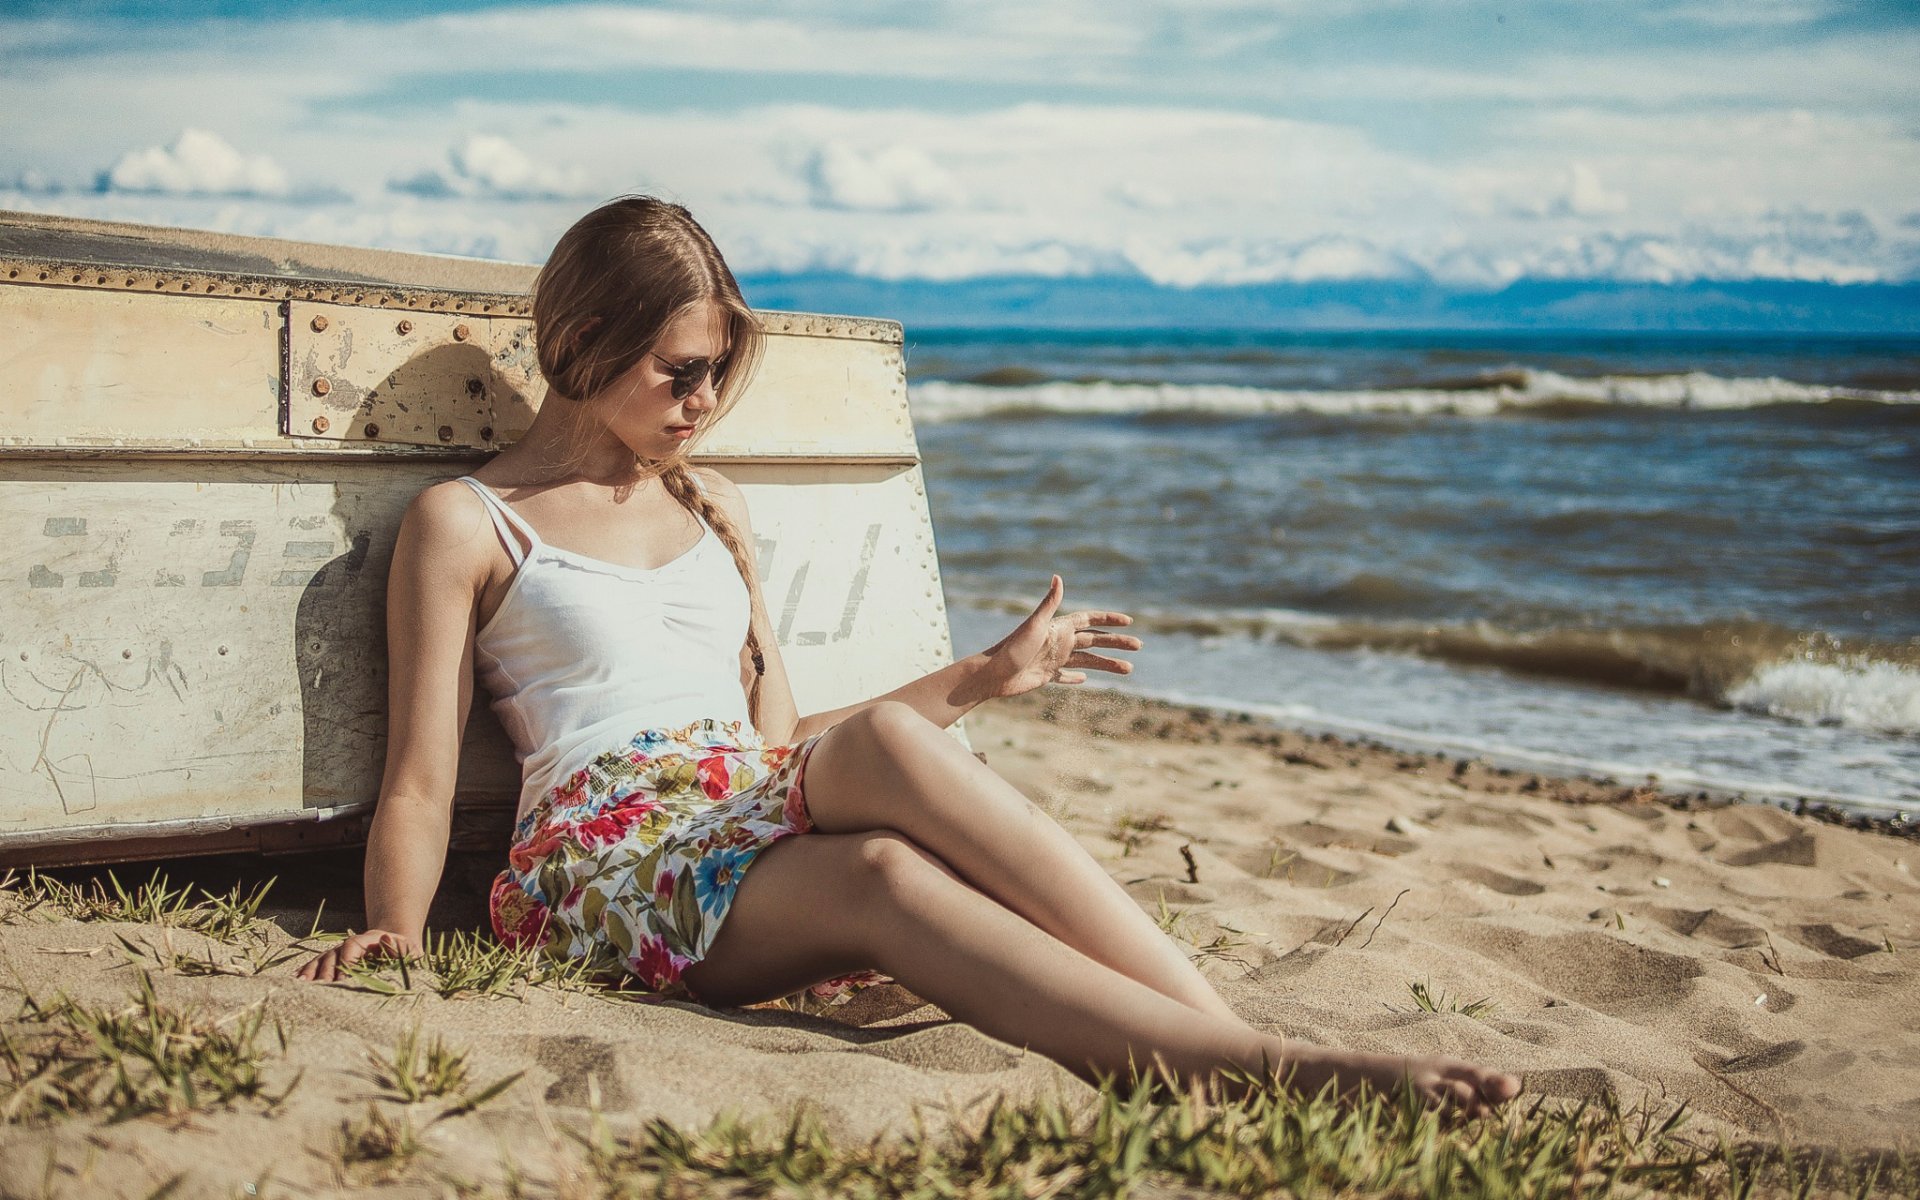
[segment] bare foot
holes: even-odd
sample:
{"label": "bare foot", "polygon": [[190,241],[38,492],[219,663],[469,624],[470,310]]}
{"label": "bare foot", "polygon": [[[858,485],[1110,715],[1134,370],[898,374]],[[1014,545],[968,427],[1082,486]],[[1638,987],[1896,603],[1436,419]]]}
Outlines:
{"label": "bare foot", "polygon": [[1488,1115],[1520,1092],[1522,1084],[1518,1076],[1443,1056],[1406,1056],[1331,1049],[1289,1040],[1286,1057],[1291,1072],[1285,1084],[1301,1097],[1315,1095],[1331,1080],[1342,1099],[1356,1099],[1369,1090],[1392,1096],[1408,1083],[1430,1107],[1445,1108],[1467,1117]]}

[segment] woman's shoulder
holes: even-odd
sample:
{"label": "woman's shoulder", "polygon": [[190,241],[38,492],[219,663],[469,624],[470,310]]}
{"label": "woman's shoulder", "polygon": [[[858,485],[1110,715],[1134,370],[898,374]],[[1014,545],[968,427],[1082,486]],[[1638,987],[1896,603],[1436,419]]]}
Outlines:
{"label": "woman's shoulder", "polygon": [[714,468],[706,466],[689,467],[689,474],[708,492],[716,497],[734,501],[744,502],[744,497],[737,485]]}
{"label": "woman's shoulder", "polygon": [[430,485],[420,490],[409,503],[407,517],[423,526],[423,530],[464,531],[475,519],[486,520],[485,504],[471,486],[456,478],[450,478]]}
{"label": "woman's shoulder", "polygon": [[487,533],[490,520],[485,504],[470,486],[455,478],[434,483],[416,493],[403,515],[396,552],[409,548],[414,553],[430,556],[445,565],[455,565],[485,570],[491,537],[478,536]]}
{"label": "woman's shoulder", "polygon": [[729,518],[738,523],[745,524],[748,520],[748,508],[745,496],[736,484],[712,467],[689,467],[689,473]]}

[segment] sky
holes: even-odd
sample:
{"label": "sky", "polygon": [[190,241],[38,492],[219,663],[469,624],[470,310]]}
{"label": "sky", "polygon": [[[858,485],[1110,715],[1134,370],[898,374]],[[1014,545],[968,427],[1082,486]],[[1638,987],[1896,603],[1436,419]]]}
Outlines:
{"label": "sky", "polygon": [[1134,277],[1173,287],[1407,278],[1479,289],[1525,279],[1913,282],[1920,275],[1920,4],[1812,0],[1264,0],[802,0],[651,4],[339,2],[0,2],[0,207],[537,263],[571,221],[604,199],[638,190],[686,203],[742,275],[832,272],[889,280],[950,281],[996,276]]}

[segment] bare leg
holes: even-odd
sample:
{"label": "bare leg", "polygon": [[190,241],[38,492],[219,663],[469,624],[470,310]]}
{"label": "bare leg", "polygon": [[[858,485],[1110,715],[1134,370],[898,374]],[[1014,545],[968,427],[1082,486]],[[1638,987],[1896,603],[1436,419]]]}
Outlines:
{"label": "bare leg", "polygon": [[864,967],[881,969],[957,1018],[999,1039],[1041,1052],[1086,1078],[1154,1071],[1182,1080],[1213,1081],[1227,1067],[1258,1077],[1279,1073],[1295,1088],[1311,1093],[1331,1079],[1342,1089],[1395,1088],[1407,1079],[1429,1102],[1477,1113],[1518,1093],[1518,1079],[1449,1059],[1332,1052],[1262,1033],[1240,1022],[1195,1010],[1082,954],[959,880],[926,850],[894,833],[816,834],[788,837],[763,850],[741,878],[734,901],[707,958],[687,969],[685,981],[708,1004],[742,1004],[781,995],[833,975]]}
{"label": "bare leg", "polygon": [[905,705],[884,702],[862,710],[831,730],[813,751],[803,779],[807,803],[818,830],[832,834],[895,829],[935,855],[967,882],[1080,953],[1198,1011],[1241,1022],[1201,973],[1111,876],[1056,822],[949,736]]}

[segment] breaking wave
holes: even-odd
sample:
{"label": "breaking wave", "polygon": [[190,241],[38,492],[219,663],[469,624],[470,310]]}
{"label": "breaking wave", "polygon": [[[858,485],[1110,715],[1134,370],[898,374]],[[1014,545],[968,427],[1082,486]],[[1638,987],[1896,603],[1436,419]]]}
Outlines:
{"label": "breaking wave", "polygon": [[[1890,734],[1920,734],[1920,645],[1854,643],[1759,622],[1510,629],[1485,621],[1438,623],[1353,620],[1278,609],[1157,611],[1135,609],[1136,630],[1284,642],[1312,649],[1402,653],[1464,665],[1490,667],[1521,674],[1680,696],[1805,724],[1838,725]],[[1024,616],[1031,602],[991,596],[954,596],[956,602]]]}
{"label": "breaking wave", "polygon": [[1744,682],[1728,691],[1726,699],[1733,707],[1808,724],[1831,724],[1892,733],[1920,732],[1920,671],[1895,663],[1867,660],[1848,664],[1796,661],[1772,663],[1757,670]]}
{"label": "breaking wave", "polygon": [[1897,391],[1799,383],[1779,378],[1727,378],[1702,372],[1656,375],[1608,375],[1583,377],[1530,368],[1511,368],[1454,379],[1438,379],[1405,387],[1354,390],[1272,389],[1237,385],[1149,383],[1097,380],[1033,382],[1019,375],[987,376],[992,382],[927,381],[912,385],[909,398],[918,421],[959,421],[1006,415],[1121,415],[1176,414],[1240,417],[1302,413],[1336,415],[1378,414],[1492,416],[1508,413],[1615,408],[1682,410],[1736,410],[1778,405],[1854,407],[1920,405],[1920,390]]}

